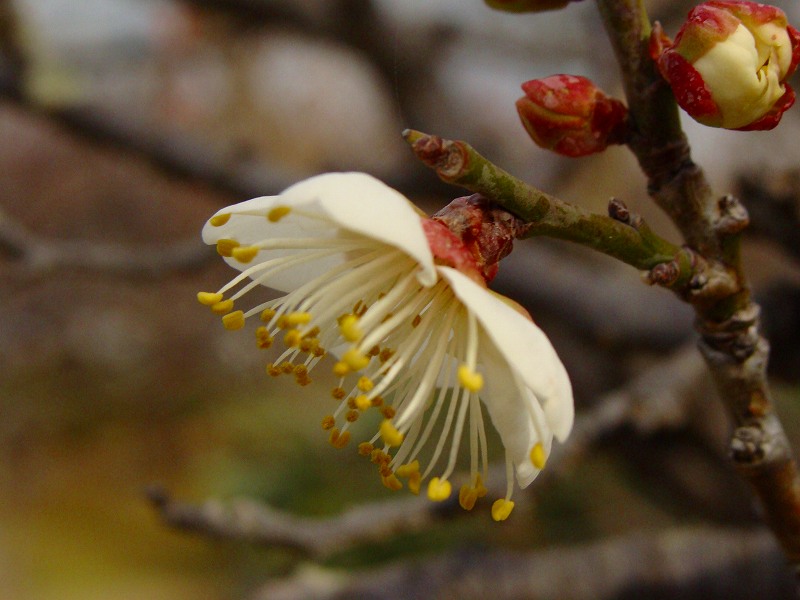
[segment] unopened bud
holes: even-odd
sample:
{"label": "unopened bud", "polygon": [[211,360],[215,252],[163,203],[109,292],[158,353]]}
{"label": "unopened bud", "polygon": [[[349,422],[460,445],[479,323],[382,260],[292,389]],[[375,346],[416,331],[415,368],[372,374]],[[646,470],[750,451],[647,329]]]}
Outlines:
{"label": "unopened bud", "polygon": [[707,126],[744,130],[763,130],[775,128],[784,113],[795,102],[795,93],[786,81],[800,63],[800,32],[788,24],[784,12],[775,7],[752,2],[715,0],[703,3],[693,9],[673,42],[663,32],[658,24],[654,29],[650,44],[650,52],[662,75],[671,86],[677,102],[692,118]]}
{"label": "unopened bud", "polygon": [[524,126],[534,141],[540,146],[566,156],[577,157],[602,151],[610,144],[624,143],[625,138],[627,109],[621,101],[608,97],[587,78],[579,76],[559,74],[542,79],[528,81],[521,86],[526,95],[516,102],[518,112]]}
{"label": "unopened bud", "polygon": [[485,0],[485,3],[492,8],[508,12],[539,12],[559,9],[564,7],[571,2],[581,0]]}

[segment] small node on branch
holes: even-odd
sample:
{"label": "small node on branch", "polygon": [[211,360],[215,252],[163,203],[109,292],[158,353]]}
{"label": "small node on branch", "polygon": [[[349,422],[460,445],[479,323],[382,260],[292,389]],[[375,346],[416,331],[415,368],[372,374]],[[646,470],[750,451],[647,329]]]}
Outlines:
{"label": "small node on branch", "polygon": [[755,426],[750,425],[738,427],[734,432],[730,445],[731,456],[734,461],[739,464],[751,464],[761,460],[765,454],[763,446],[763,433],[761,429]]}
{"label": "small node on branch", "polygon": [[469,158],[469,152],[462,142],[447,140],[435,135],[431,135],[407,128],[402,133],[403,138],[408,142],[416,156],[427,166],[434,169],[443,180],[448,181],[456,178],[468,168]]}
{"label": "small node on branch", "polygon": [[698,321],[697,328],[703,339],[709,346],[742,362],[749,358],[755,351],[760,339],[757,326],[760,310],[758,305],[752,304],[746,308],[736,312],[731,318],[719,323],[708,321]]}
{"label": "small node on branch", "polygon": [[654,284],[669,288],[677,281],[680,275],[680,266],[676,260],[658,264],[647,273],[645,277],[648,284]]}
{"label": "small node on branch", "polygon": [[748,226],[750,221],[748,213],[743,204],[734,195],[728,194],[719,199],[717,204],[719,211],[719,218],[715,224],[715,228],[721,235],[731,235],[738,234]]}
{"label": "small node on branch", "polygon": [[629,225],[638,230],[643,222],[641,216],[636,213],[631,212],[623,201],[617,198],[610,198],[608,206],[608,213],[611,218],[622,223]]}

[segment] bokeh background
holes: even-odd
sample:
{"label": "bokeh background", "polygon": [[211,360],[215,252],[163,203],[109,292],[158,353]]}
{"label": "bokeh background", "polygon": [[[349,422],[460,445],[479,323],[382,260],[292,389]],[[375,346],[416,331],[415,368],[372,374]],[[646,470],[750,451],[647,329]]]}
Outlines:
{"label": "bokeh background", "polygon": [[[414,160],[399,134],[406,126],[469,142],[495,163],[561,198],[602,212],[610,196],[619,197],[674,240],[674,231],[650,205],[634,161],[622,147],[580,160],[561,159],[535,147],[521,128],[513,105],[523,81],[560,72],[588,75],[609,93],[620,93],[616,68],[593,3],[583,2],[550,14],[517,16],[494,12],[474,0],[0,0],[0,600],[272,598],[283,583],[307,575],[304,560],[283,550],[187,534],[162,524],[146,496],[155,484],[185,502],[247,497],[296,514],[326,518],[358,503],[386,501],[391,495],[354,452],[333,450],[318,427],[328,401],[324,377],[304,392],[262,375],[265,360],[243,332],[227,332],[195,301],[195,291],[216,289],[231,274],[198,239],[204,220],[220,206],[281,190],[298,179],[328,170],[363,170],[385,179],[430,212],[459,194]],[[761,531],[748,491],[736,478],[725,459],[726,417],[692,359],[675,361],[693,341],[691,312],[664,291],[642,286],[638,272],[564,243],[529,239],[503,265],[495,287],[525,303],[559,350],[573,379],[579,411],[590,415],[642,373],[661,377],[639,382],[627,417],[593,437],[578,458],[538,486],[508,524],[493,525],[485,508],[425,530],[334,555],[313,568],[339,575],[357,570],[365,581],[387,565],[457,553],[546,552],[554,548],[595,548],[605,540],[675,531]],[[771,133],[714,132],[686,122],[695,155],[720,193],[745,189],[762,206],[778,206],[789,233],[776,234],[774,210],[759,214],[746,246],[747,262],[772,340],[776,400],[791,436],[798,442],[800,305],[797,232],[800,112],[796,109]],[[579,598],[659,597],[729,597],[726,585],[748,597],[780,597],[792,588],[769,539],[757,551],[695,579],[663,581],[645,593],[640,582]],[[672,34],[693,2],[653,0],[647,5]],[[675,407],[647,405],[647,392],[666,390]],[[775,2],[800,24],[797,1]],[[541,577],[558,576],[556,560]]]}

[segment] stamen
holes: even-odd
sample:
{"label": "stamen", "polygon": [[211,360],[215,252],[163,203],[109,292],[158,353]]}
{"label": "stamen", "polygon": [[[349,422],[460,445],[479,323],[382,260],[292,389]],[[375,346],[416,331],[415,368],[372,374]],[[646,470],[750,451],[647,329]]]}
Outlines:
{"label": "stamen", "polygon": [[223,214],[216,215],[209,219],[209,224],[214,227],[218,227],[223,225],[227,223],[231,217],[231,213],[221,213]]}
{"label": "stamen", "polygon": [[223,294],[219,293],[202,292],[198,292],[197,297],[198,301],[202,304],[210,307],[217,304],[223,300]]}
{"label": "stamen", "polygon": [[393,447],[401,445],[404,437],[394,426],[388,418],[381,423],[379,432],[381,437],[388,446]]}
{"label": "stamen", "polygon": [[231,256],[236,260],[242,263],[248,263],[252,261],[259,252],[259,248],[255,246],[251,246],[241,247],[232,248]]}
{"label": "stamen", "polygon": [[232,312],[223,316],[222,321],[224,327],[229,330],[236,330],[240,329],[244,327],[245,323],[244,313],[240,310],[238,311]]}
{"label": "stamen", "polygon": [[371,443],[367,442],[363,442],[358,445],[358,453],[362,456],[368,456],[374,451],[374,447]]}
{"label": "stamen", "polygon": [[337,428],[332,428],[330,434],[329,441],[331,445],[338,449],[344,448],[348,443],[350,439],[351,435],[349,431],[344,431],[340,432]]}
{"label": "stamen", "polygon": [[543,445],[538,441],[532,448],[530,452],[530,460],[534,467],[539,470],[543,469],[546,463],[547,457]]}
{"label": "stamen", "polygon": [[218,302],[211,306],[211,310],[216,314],[223,315],[230,312],[233,308],[235,302],[231,299]]}
{"label": "stamen", "polygon": [[372,400],[365,395],[358,395],[355,399],[355,407],[362,411],[366,411],[368,408],[372,407]]}
{"label": "stamen", "polygon": [[350,342],[358,342],[363,336],[363,332],[358,325],[359,318],[353,314],[348,314],[342,318],[339,324],[340,333],[344,339]]}
{"label": "stamen", "polygon": [[384,486],[393,491],[396,491],[402,489],[402,484],[396,476],[396,475],[392,473],[387,476],[381,475],[381,480]]}
{"label": "stamen", "polygon": [[498,499],[492,504],[491,514],[493,519],[498,522],[506,520],[510,515],[515,505],[513,501],[505,499]]}
{"label": "stamen", "polygon": [[374,385],[373,381],[369,377],[365,376],[361,376],[358,381],[357,384],[358,389],[363,392],[368,392],[373,389]]}
{"label": "stamen", "polygon": [[232,251],[236,248],[240,246],[239,242],[229,239],[221,239],[216,242],[216,249],[219,255],[230,258],[232,255]]}
{"label": "stamen", "polygon": [[357,348],[353,347],[345,352],[342,356],[342,361],[353,371],[358,371],[366,367],[370,363],[370,358],[359,352]]}
{"label": "stamen", "polygon": [[471,511],[478,499],[477,491],[470,485],[465,484],[461,486],[459,493],[459,504],[464,510]]}
{"label": "stamen", "polygon": [[442,480],[438,477],[434,477],[429,481],[427,495],[430,500],[438,502],[444,501],[450,497],[452,489],[451,483],[446,480]]}
{"label": "stamen", "polygon": [[291,212],[291,208],[288,206],[282,205],[272,208],[267,214],[267,218],[270,222],[275,223],[279,221]]}
{"label": "stamen", "polygon": [[483,376],[479,373],[472,371],[466,364],[462,364],[458,370],[458,378],[462,386],[472,392],[477,392],[481,390],[483,386]]}

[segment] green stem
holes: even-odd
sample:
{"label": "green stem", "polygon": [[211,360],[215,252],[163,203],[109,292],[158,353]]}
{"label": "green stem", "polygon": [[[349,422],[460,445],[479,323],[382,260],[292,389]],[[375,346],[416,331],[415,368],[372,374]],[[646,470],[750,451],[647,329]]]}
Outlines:
{"label": "green stem", "polygon": [[693,260],[690,252],[656,235],[642,222],[634,226],[608,216],[591,213],[577,206],[567,203],[524,182],[492,163],[463,141],[454,141],[412,130],[407,130],[402,134],[415,153],[424,163],[433,168],[444,181],[484,195],[524,221],[525,236],[546,235],[579,243],[618,259],[639,269],[648,270],[662,264],[677,261],[678,270],[669,281],[669,286],[685,284],[692,274]]}

